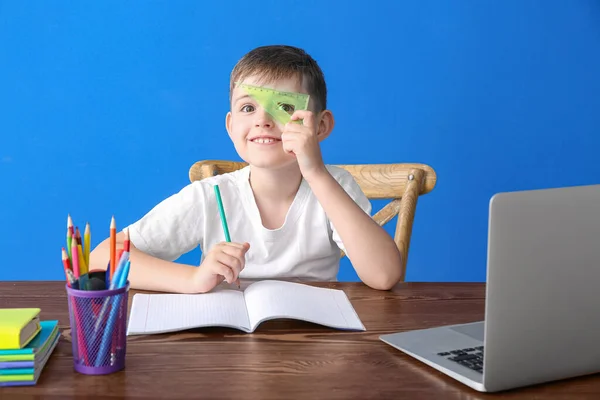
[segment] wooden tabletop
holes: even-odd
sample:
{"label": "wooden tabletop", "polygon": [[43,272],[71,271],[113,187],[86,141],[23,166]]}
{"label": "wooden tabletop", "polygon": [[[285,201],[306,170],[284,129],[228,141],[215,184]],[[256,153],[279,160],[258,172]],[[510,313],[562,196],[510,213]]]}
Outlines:
{"label": "wooden tabletop", "polygon": [[390,291],[377,291],[355,282],[331,283],[317,283],[313,285],[341,289],[346,292],[366,328],[366,332],[345,332],[298,321],[267,321],[251,334],[225,328],[208,328],[176,333],[128,337],[126,365],[124,370],[110,375],[90,376],[79,374],[73,369],[66,296],[64,282],[0,282],[0,307],[40,307],[42,319],[57,319],[63,334],[36,386],[0,388],[0,398],[20,399],[36,397],[63,399],[87,396],[113,398],[200,398],[289,399],[293,398],[342,399],[482,399],[489,398],[512,399],[600,399],[600,377],[596,375],[571,379],[494,394],[479,393],[385,344],[379,340],[379,335],[391,332],[482,320],[484,316],[485,285],[477,283],[402,283]]}

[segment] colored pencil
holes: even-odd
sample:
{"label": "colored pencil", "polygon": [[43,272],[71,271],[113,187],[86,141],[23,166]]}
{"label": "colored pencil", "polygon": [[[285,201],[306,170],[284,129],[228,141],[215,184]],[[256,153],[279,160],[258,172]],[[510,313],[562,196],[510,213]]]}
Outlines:
{"label": "colored pencil", "polygon": [[78,245],[77,247],[79,263],[80,275],[84,275],[88,273],[88,268],[86,263],[85,263],[83,250],[81,245]]}
{"label": "colored pencil", "polygon": [[68,257],[71,258],[71,242],[73,231],[73,225],[71,216],[68,213],[67,233],[67,239],[66,237],[67,243],[66,249],[67,251]]}
{"label": "colored pencil", "polygon": [[[78,353],[79,359],[83,358],[84,365],[89,365],[89,358],[88,354],[86,341],[85,336],[85,328],[82,322],[83,317],[81,316],[83,304],[79,303],[79,308],[75,296],[70,298],[73,312],[75,317],[76,327],[76,334],[75,336],[77,341]],[[72,287],[77,280],[71,270],[67,271],[69,286]]]}
{"label": "colored pencil", "polygon": [[130,252],[130,240],[129,229],[127,228],[126,227],[125,232],[124,247],[124,251]]}
{"label": "colored pencil", "polygon": [[62,251],[62,260],[66,277],[67,281],[70,287],[71,285],[71,281],[70,283],[68,271],[70,271],[71,270],[70,265],[70,263],[67,252],[63,246]]}
{"label": "colored pencil", "polygon": [[77,227],[75,227],[75,234],[74,236],[78,245],[82,245],[82,239],[79,228]]}
{"label": "colored pencil", "polygon": [[72,262],[73,272],[76,278],[80,278],[80,267],[79,263],[78,246],[75,237],[74,238],[73,236],[71,245],[72,257]]}
{"label": "colored pencil", "polygon": [[[226,242],[231,242],[228,226],[224,209],[221,196],[220,190],[218,185],[214,185],[214,189],[216,197],[218,209],[222,225],[225,237]],[[240,282],[238,278],[235,283],[237,284],[238,288],[240,288]]]}
{"label": "colored pencil", "polygon": [[84,258],[86,265],[89,271],[90,264],[89,266],[90,259],[89,261],[90,256],[91,246],[91,231],[89,222],[87,222],[86,225],[84,235]]}
{"label": "colored pencil", "polygon": [[[121,264],[122,260],[123,254],[125,251],[122,247],[121,249],[118,249],[117,254],[115,259],[117,260],[117,265],[115,268],[115,274],[118,275],[119,268]],[[113,278],[114,280],[114,275]]]}
{"label": "colored pencil", "polygon": [[81,235],[79,230],[77,226],[76,228],[75,239],[76,239],[77,245],[78,256],[80,275],[84,275],[87,274],[88,270],[87,264],[85,261],[84,256],[83,245]]}
{"label": "colored pencil", "polygon": [[214,189],[215,193],[217,202],[218,209],[222,225],[224,232],[226,242],[231,242],[230,236],[226,219],[226,217],[224,209],[222,202],[219,186],[215,184]]}
{"label": "colored pencil", "polygon": [[110,231],[110,275],[111,280],[115,272],[116,266],[116,224],[114,215],[111,220]]}
{"label": "colored pencil", "polygon": [[[115,274],[111,280],[109,285],[108,290],[113,290],[119,288],[120,277],[124,271],[124,266],[129,260],[129,253],[123,251],[117,268]],[[108,310],[109,302],[112,300],[109,298],[104,298],[103,305],[95,324],[94,329],[96,335],[100,329],[102,323],[104,323],[104,319],[105,315]]]}

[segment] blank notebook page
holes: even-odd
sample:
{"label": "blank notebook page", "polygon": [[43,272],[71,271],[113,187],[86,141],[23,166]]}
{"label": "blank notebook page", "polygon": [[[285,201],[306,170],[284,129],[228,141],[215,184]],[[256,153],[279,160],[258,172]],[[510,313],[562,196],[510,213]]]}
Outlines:
{"label": "blank notebook page", "polygon": [[203,326],[228,326],[249,329],[249,322],[242,292],[228,290],[199,294],[134,294],[127,334],[161,333]]}
{"label": "blank notebook page", "polygon": [[342,290],[320,288],[302,284],[280,281],[262,281],[251,284],[245,291],[245,295],[251,327],[262,321],[274,317],[291,317],[311,322],[344,329],[351,329],[364,330],[364,327],[347,297]]}

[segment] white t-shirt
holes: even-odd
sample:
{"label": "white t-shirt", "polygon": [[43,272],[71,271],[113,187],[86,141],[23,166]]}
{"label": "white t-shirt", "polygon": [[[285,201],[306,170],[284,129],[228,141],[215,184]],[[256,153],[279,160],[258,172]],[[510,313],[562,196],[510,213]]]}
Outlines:
{"label": "white t-shirt", "polygon": [[[307,182],[303,180],[281,227],[273,230],[267,229],[263,226],[249,181],[249,166],[231,173],[219,175],[190,183],[179,192],[163,200],[138,221],[129,226],[130,238],[135,247],[148,254],[171,262],[199,245],[203,255],[216,244],[225,240],[213,186],[218,183],[232,242],[249,242],[250,248],[246,254],[246,264],[240,275],[241,278],[259,279],[280,278],[291,278],[322,281],[335,281],[339,269],[340,249],[345,250],[344,245]],[[371,204],[350,173],[340,167],[326,166],[330,173],[356,203],[370,216]]]}

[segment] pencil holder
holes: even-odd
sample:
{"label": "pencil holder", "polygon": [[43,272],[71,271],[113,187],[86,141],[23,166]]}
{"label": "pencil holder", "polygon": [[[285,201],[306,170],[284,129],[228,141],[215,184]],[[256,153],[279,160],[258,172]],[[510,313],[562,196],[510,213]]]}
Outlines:
{"label": "pencil holder", "polygon": [[68,300],[74,368],[79,373],[91,375],[109,374],[123,369],[125,365],[126,347],[126,329],[128,302],[129,281],[124,287],[112,290],[79,290],[66,286]]}

